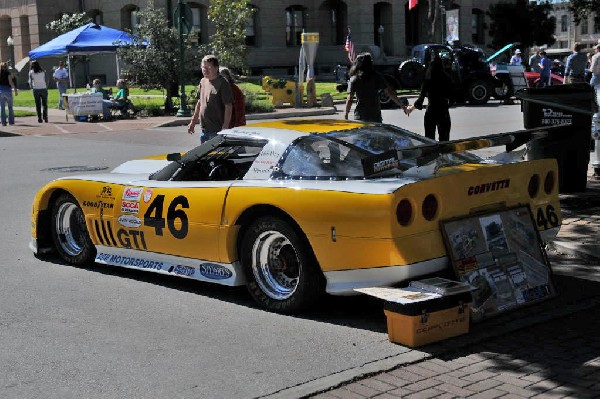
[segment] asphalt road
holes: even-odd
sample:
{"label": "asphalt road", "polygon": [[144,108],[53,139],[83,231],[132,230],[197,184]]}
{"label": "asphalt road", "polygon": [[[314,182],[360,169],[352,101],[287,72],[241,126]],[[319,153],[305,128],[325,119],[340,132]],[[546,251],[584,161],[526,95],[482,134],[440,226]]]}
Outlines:
{"label": "asphalt road", "polygon": [[[186,134],[183,127],[134,131],[43,136],[0,137],[0,164],[2,168],[0,212],[4,222],[0,237],[0,275],[0,397],[37,398],[126,398],[245,398],[266,396],[304,383],[386,360],[409,352],[408,348],[388,342],[381,304],[363,297],[328,298],[315,310],[297,318],[265,312],[256,307],[244,288],[228,288],[100,265],[84,269],[65,265],[56,259],[44,260],[35,258],[29,250],[31,202],[38,188],[52,179],[73,174],[49,169],[67,167],[92,167],[112,169],[125,160],[153,154],[185,150],[197,143],[197,138]],[[459,108],[451,110],[453,122],[452,138],[475,136],[522,128],[520,106],[493,106]],[[422,133],[422,112],[417,111],[408,118],[398,110],[384,111],[384,120]]]}

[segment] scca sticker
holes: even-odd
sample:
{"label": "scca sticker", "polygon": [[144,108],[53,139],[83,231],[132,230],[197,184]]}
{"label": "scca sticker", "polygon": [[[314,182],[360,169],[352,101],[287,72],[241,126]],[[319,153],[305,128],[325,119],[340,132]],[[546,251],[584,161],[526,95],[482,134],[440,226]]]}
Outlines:
{"label": "scca sticker", "polygon": [[121,204],[121,212],[126,213],[132,213],[137,214],[139,211],[139,202],[131,201],[122,201]]}
{"label": "scca sticker", "polygon": [[124,200],[135,201],[139,201],[144,188],[140,187],[126,187],[123,193],[122,199]]}
{"label": "scca sticker", "polygon": [[199,270],[201,275],[207,278],[215,280],[222,280],[230,278],[233,276],[233,273],[227,268],[221,265],[215,264],[205,263],[201,264]]}

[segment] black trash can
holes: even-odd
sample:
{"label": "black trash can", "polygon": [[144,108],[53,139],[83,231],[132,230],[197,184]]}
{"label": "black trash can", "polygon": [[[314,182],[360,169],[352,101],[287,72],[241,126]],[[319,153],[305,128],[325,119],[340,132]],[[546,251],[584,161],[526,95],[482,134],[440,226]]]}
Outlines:
{"label": "black trash can", "polygon": [[582,192],[586,190],[588,165],[590,160],[590,137],[592,118],[595,107],[595,93],[592,87],[586,83],[558,85],[541,88],[529,88],[518,90],[516,96],[522,100],[522,109],[525,129],[550,126],[565,126],[569,134],[551,134],[547,137],[529,142],[527,146],[527,159],[555,158],[558,164],[559,176],[559,189],[560,193],[577,192]]}

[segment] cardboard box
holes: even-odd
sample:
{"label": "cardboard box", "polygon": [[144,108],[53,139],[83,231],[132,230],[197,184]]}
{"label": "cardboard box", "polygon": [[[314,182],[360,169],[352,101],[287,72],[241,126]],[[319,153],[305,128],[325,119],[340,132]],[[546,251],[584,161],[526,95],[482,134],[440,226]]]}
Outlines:
{"label": "cardboard box", "polygon": [[384,305],[384,312],[387,318],[388,337],[390,341],[411,347],[415,347],[443,340],[452,337],[469,333],[471,293],[461,293],[455,295],[445,296],[424,301],[408,304],[386,301]]}

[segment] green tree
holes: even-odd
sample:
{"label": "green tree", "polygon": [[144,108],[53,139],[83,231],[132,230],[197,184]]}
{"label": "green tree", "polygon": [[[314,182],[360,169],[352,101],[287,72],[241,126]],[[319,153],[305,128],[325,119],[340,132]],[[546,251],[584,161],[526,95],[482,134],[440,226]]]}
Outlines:
{"label": "green tree", "polygon": [[518,0],[514,3],[502,2],[490,6],[487,14],[490,18],[491,22],[489,31],[492,38],[492,47],[499,48],[509,43],[516,42],[520,42],[522,46],[526,48],[536,45],[552,45],[555,41],[554,35],[556,26],[556,18],[549,15],[552,10],[552,5],[547,2],[536,3],[525,0]]}
{"label": "green tree", "polygon": [[586,18],[590,15],[595,13],[600,15],[600,0],[572,0],[569,5],[569,9],[573,14],[575,22],[579,24],[582,19]]}
{"label": "green tree", "polygon": [[47,24],[46,28],[60,35],[68,32],[92,22],[92,19],[86,13],[72,14],[67,14],[65,13],[59,18]]}
{"label": "green tree", "polygon": [[213,23],[215,28],[215,32],[211,37],[209,43],[201,46],[200,53],[204,55],[209,54],[213,54],[217,56],[220,64],[230,68],[243,70],[246,66],[246,61],[247,49],[245,44],[246,34],[246,28],[249,19],[252,15],[254,10],[248,6],[248,0],[211,0],[208,11],[208,17]]}
{"label": "green tree", "polygon": [[[126,71],[124,75],[133,80],[136,84],[145,89],[162,89],[166,91],[165,108],[168,112],[173,109],[172,97],[177,96],[180,70],[180,61],[183,57],[179,50],[179,34],[176,28],[169,26],[167,17],[162,10],[155,9],[152,0],[147,2],[147,7],[138,13],[141,22],[137,27],[137,35],[133,37],[132,44],[120,47],[117,51]],[[190,76],[191,66],[197,64],[197,53],[190,51],[191,47],[189,38],[185,37],[184,46],[184,63],[186,67],[185,76]]]}

